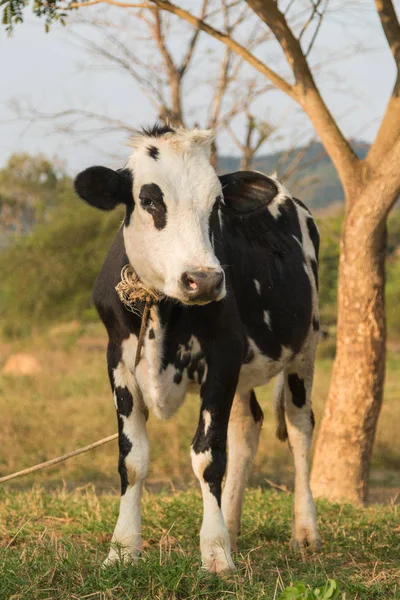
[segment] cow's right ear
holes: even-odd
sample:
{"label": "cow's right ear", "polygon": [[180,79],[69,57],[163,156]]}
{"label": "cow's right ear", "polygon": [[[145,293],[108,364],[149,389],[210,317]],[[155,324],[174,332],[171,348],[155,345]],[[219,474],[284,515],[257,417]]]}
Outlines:
{"label": "cow's right ear", "polygon": [[132,188],[133,180],[131,171],[128,169],[122,169],[117,171],[101,166],[95,166],[86,169],[77,175],[74,182],[75,191],[81,198],[91,205],[102,210],[112,210],[119,204],[124,204],[128,206],[133,203]]}

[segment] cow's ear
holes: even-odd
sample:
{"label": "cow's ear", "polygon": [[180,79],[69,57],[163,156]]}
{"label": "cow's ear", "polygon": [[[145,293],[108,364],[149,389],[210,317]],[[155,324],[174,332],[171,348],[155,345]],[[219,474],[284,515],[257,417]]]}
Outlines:
{"label": "cow's ear", "polygon": [[249,171],[240,171],[224,175],[219,177],[221,183],[225,206],[230,209],[238,213],[244,214],[250,212],[267,205],[272,201],[279,192],[278,187],[275,181],[261,173]]}
{"label": "cow's ear", "polygon": [[127,206],[133,202],[132,191],[132,175],[130,169],[122,169],[117,171],[101,166],[95,166],[87,169],[78,174],[74,182],[75,191],[81,198],[91,205],[102,210],[112,210],[119,204],[126,204]]}

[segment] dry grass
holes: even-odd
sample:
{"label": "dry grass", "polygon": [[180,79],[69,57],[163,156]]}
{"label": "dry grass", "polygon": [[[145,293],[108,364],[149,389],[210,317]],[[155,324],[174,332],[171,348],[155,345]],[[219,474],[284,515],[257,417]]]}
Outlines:
{"label": "dry grass", "polygon": [[[12,344],[0,343],[0,366],[12,352],[23,351],[31,352],[39,359],[44,371],[36,377],[15,378],[0,376],[0,413],[3,417],[0,432],[0,475],[5,474],[54,457],[116,432],[116,420],[105,367],[105,336],[100,325],[83,329],[65,327],[42,336]],[[189,396],[179,413],[169,422],[161,422],[152,417],[148,423],[152,457],[149,483],[156,488],[163,485],[182,486],[193,480],[189,455],[189,444],[197,426],[199,403],[197,396]],[[372,482],[380,487],[388,485],[393,487],[400,484],[400,447],[398,443],[398,424],[400,420],[400,384],[398,355],[392,354],[389,359],[385,402],[380,420],[375,449]],[[47,487],[65,481],[69,488],[91,482],[100,490],[120,487],[116,467],[116,441],[108,445],[56,467],[19,481],[16,487],[31,485],[33,481],[41,483]],[[281,483],[290,483],[292,471],[291,458],[288,448],[275,438],[275,425],[271,404],[272,384],[258,390],[257,394],[265,414],[262,437],[253,475],[253,483],[264,483],[265,477]],[[322,346],[320,359],[317,364],[314,392],[314,404],[318,424],[328,390],[332,359],[321,357],[330,350]]]}

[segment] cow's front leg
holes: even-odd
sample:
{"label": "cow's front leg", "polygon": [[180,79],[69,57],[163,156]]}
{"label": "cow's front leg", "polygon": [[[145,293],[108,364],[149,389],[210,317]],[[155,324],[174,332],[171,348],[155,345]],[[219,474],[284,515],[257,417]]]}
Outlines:
{"label": "cow's front leg", "polygon": [[236,392],[230,416],[228,431],[228,468],[222,498],[222,508],[225,521],[229,533],[232,551],[237,551],[237,537],[240,530],[242,508],[245,490],[258,446],[259,438],[263,420],[263,413],[253,390],[247,393]]}
{"label": "cow's front leg", "polygon": [[206,383],[202,387],[201,393],[202,399],[200,418],[196,434],[192,444],[191,454],[193,470],[200,483],[203,499],[203,519],[200,534],[200,545],[203,568],[213,573],[218,573],[234,568],[229,537],[221,509],[221,500],[222,482],[226,467],[226,454],[227,432],[229,418],[236,382],[224,389],[220,384],[223,379],[216,379],[212,384],[211,375],[209,370]]}
{"label": "cow's front leg", "polygon": [[149,450],[146,426],[147,412],[139,394],[133,398],[131,391],[134,387],[130,374],[124,365],[121,363],[113,370],[112,381],[118,420],[119,440],[119,456],[118,467],[121,483],[121,494],[119,515],[112,538],[110,552],[104,564],[109,564],[117,560],[136,560],[141,553],[141,499],[143,483],[147,473],[149,460]]}

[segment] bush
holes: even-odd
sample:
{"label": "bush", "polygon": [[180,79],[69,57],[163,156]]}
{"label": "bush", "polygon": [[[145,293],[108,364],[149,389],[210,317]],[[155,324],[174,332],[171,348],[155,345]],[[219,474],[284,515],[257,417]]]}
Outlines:
{"label": "bush", "polygon": [[56,213],[50,222],[37,227],[31,235],[20,239],[0,254],[0,278],[2,282],[0,297],[0,323],[4,334],[14,337],[30,333],[32,329],[56,322],[78,319],[82,321],[90,321],[97,317],[91,301],[91,291],[100,266],[105,257],[121,221],[121,212],[103,213],[86,206],[74,197],[71,192],[68,202]]}

